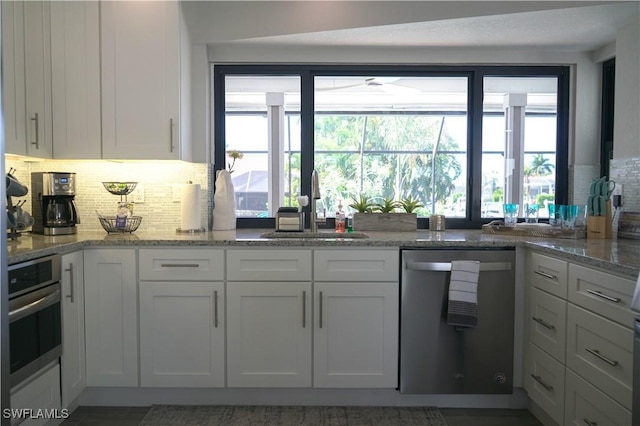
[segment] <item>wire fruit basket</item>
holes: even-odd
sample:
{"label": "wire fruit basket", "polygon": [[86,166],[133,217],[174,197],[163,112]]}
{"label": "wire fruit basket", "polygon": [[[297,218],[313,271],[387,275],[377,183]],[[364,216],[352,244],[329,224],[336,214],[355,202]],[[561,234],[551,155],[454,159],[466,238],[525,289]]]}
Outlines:
{"label": "wire fruit basket", "polygon": [[131,193],[137,186],[138,182],[102,182],[105,189],[109,192],[114,195],[125,196]]}
{"label": "wire fruit basket", "polygon": [[116,219],[114,218],[99,217],[100,223],[104,230],[110,233],[123,233],[127,232],[131,233],[135,231],[140,225],[142,218],[141,216],[131,216],[126,219],[122,226],[120,222],[116,223]]}

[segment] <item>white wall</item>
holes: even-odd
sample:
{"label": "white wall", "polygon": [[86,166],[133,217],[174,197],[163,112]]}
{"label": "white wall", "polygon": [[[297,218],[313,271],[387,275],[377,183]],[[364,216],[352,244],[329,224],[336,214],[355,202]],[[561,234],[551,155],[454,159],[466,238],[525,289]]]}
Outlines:
{"label": "white wall", "polygon": [[628,24],[618,32],[616,42],[615,108],[614,127],[614,159],[618,159],[640,157],[640,25],[637,17],[635,22]]}
{"label": "white wall", "polygon": [[394,1],[305,1],[182,1],[182,9],[189,24],[193,43],[221,43],[236,40],[282,35],[300,34],[314,32],[442,20],[471,17],[498,15],[603,4],[608,1],[499,1],[495,2],[475,1],[405,1],[401,3]]}

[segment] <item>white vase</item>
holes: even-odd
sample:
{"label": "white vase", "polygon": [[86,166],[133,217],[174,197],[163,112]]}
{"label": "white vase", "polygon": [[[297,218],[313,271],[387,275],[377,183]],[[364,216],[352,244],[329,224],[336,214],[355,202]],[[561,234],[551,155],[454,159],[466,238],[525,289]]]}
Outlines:
{"label": "white vase", "polygon": [[216,174],[213,217],[213,230],[236,230],[236,216],[235,193],[230,173],[226,170],[219,170]]}

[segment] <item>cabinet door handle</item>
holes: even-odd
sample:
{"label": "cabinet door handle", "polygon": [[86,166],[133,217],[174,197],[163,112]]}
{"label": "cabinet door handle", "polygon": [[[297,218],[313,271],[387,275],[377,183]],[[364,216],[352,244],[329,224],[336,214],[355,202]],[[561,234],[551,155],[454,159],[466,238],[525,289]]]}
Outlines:
{"label": "cabinet door handle", "polygon": [[33,133],[35,137],[31,144],[36,146],[36,149],[39,149],[39,115],[36,111],[36,113],[34,113],[34,117],[31,117],[30,120],[35,123],[34,129],[34,133]]}
{"label": "cabinet door handle", "polygon": [[160,266],[164,268],[196,268],[200,266],[200,265],[196,263],[192,264],[176,264],[169,263],[165,264],[161,264]]}
{"label": "cabinet door handle", "polygon": [[555,328],[555,326],[546,322],[542,319],[537,317],[532,317],[532,319],[544,327],[550,330],[556,329]]}
{"label": "cabinet door handle", "polygon": [[557,280],[557,276],[555,275],[547,274],[547,273],[536,270],[533,270],[534,273],[549,279],[553,280]]}
{"label": "cabinet door handle", "polygon": [[598,291],[589,289],[588,288],[587,293],[591,294],[614,303],[619,303],[620,299],[619,298],[615,298],[604,294]]}
{"label": "cabinet door handle", "polygon": [[599,351],[595,349],[585,348],[586,351],[600,359],[610,365],[615,367],[619,365],[619,361],[612,360],[602,355]]}
{"label": "cabinet door handle", "polygon": [[302,296],[302,327],[305,328],[306,328],[306,291],[303,291]]}
{"label": "cabinet door handle", "polygon": [[598,424],[599,423],[590,420],[586,418],[583,418],[583,421],[586,425],[591,426],[597,426]]}
{"label": "cabinet door handle", "polygon": [[547,384],[543,381],[541,377],[533,374],[531,374],[531,377],[548,391],[552,391],[553,390],[553,386]]}
{"label": "cabinet door handle", "polygon": [[69,272],[70,278],[70,294],[65,296],[66,297],[70,299],[70,303],[74,303],[74,280],[73,265],[71,262],[68,269],[65,269],[65,272]]}
{"label": "cabinet door handle", "polygon": [[214,327],[217,328],[218,328],[218,292],[216,291],[214,291]]}
{"label": "cabinet door handle", "polygon": [[323,293],[321,290],[319,293],[319,328],[323,328]]}
{"label": "cabinet door handle", "polygon": [[174,150],[174,121],[171,117],[170,122],[170,152],[173,152]]}

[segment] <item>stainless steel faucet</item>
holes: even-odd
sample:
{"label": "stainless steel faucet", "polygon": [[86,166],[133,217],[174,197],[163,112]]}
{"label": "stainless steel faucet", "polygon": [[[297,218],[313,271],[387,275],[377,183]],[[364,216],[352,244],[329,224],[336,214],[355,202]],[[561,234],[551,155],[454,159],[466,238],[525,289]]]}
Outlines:
{"label": "stainless steel faucet", "polygon": [[316,200],[321,199],[320,190],[319,179],[317,171],[314,169],[311,176],[311,205],[310,232],[318,232],[318,223],[326,223],[326,213],[322,219],[319,219],[317,215],[317,209]]}

